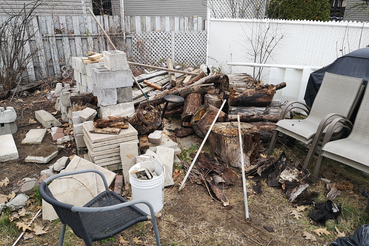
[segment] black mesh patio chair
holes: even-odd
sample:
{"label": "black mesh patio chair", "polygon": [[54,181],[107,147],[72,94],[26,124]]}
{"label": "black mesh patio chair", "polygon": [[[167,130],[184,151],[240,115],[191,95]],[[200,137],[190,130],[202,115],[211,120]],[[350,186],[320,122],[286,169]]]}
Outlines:
{"label": "black mesh patio chair", "polygon": [[[155,214],[152,206],[148,201],[142,200],[128,201],[113,191],[108,190],[108,184],[102,172],[94,169],[87,169],[78,171],[61,173],[48,178],[41,183],[39,189],[39,193],[44,200],[52,205],[56,212],[62,223],[61,236],[60,234],[59,246],[63,245],[65,230],[67,224],[78,237],[82,238],[88,246],[92,245],[92,242],[102,240],[111,237],[137,223],[148,220],[148,214],[138,208],[133,204],[141,203],[145,204],[149,207],[156,238],[157,245],[160,245],[160,241]],[[60,202],[56,200],[47,185],[51,181],[61,177],[80,174],[88,172],[94,172],[100,175],[105,185],[105,191],[99,194],[85,205],[80,207]]]}

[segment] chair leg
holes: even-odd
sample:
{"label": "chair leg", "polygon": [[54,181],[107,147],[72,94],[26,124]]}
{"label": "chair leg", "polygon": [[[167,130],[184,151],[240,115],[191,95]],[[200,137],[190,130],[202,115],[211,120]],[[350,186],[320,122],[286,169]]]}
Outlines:
{"label": "chair leg", "polygon": [[320,154],[317,160],[314,170],[312,180],[313,183],[316,183],[318,179],[319,173],[320,171],[323,158],[324,157]]}
{"label": "chair leg", "polygon": [[271,155],[275,146],[277,138],[278,132],[279,131],[275,130],[274,129],[272,139],[270,144],[268,150],[267,154],[270,155]]}
{"label": "chair leg", "polygon": [[152,222],[154,229],[156,240],[157,246],[160,246],[161,245],[159,235],[157,224],[156,218],[154,215],[152,218]]}
{"label": "chair leg", "polygon": [[62,226],[59,242],[59,246],[63,246],[64,237],[66,228],[66,224],[62,224]]}

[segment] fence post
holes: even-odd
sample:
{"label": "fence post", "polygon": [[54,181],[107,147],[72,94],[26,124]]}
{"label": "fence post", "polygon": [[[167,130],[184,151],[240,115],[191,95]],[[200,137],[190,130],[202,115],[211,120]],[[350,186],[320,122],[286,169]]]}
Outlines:
{"label": "fence post", "polygon": [[171,58],[174,65],[175,62],[175,32],[173,31],[171,31]]}

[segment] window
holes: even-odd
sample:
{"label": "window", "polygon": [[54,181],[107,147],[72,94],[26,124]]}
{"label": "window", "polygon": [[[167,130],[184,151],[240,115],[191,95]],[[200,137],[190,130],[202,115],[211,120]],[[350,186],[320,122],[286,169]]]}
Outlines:
{"label": "window", "polygon": [[96,15],[112,15],[112,5],[111,0],[92,0],[93,8],[93,13]]}

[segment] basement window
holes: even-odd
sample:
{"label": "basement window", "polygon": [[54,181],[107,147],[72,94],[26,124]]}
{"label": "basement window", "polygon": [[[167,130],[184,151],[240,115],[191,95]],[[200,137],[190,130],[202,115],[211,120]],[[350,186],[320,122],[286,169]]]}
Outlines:
{"label": "basement window", "polygon": [[93,13],[96,15],[112,15],[112,5],[111,0],[92,0],[93,8]]}

